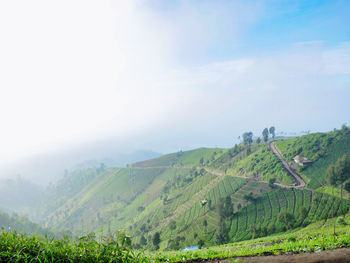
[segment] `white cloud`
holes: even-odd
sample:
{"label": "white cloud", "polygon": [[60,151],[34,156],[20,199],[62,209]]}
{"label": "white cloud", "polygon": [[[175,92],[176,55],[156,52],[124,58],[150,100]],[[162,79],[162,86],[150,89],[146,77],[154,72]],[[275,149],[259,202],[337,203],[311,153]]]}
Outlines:
{"label": "white cloud", "polygon": [[[226,61],[213,61],[209,54],[213,45],[235,45],[246,28],[260,17],[261,5],[235,1],[226,6],[221,2],[201,1],[198,7],[184,0],[175,8],[160,12],[149,5],[149,1],[118,1],[66,0],[58,1],[32,0],[0,1],[0,117],[1,121],[0,140],[0,160],[9,160],[37,152],[108,136],[124,137],[161,128],[166,130],[185,124],[192,130],[213,120],[221,121],[220,116],[227,116],[228,121],[235,125],[243,120],[246,116],[263,115],[268,109],[261,110],[261,100],[271,103],[277,100],[276,107],[290,105],[281,99],[286,93],[294,97],[293,89],[302,92],[323,88],[336,74],[350,74],[349,43],[328,50],[319,43],[297,44],[285,50],[258,57],[249,57]],[[345,84],[338,82],[338,87],[342,90]],[[280,115],[291,111],[280,110]]]}

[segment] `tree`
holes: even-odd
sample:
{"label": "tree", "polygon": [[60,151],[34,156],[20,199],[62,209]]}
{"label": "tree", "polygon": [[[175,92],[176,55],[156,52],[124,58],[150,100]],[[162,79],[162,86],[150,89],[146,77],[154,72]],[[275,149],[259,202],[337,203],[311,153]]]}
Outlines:
{"label": "tree", "polygon": [[256,199],[253,197],[253,193],[251,191],[250,193],[243,196],[244,200],[249,201],[253,201]]}
{"label": "tree", "polygon": [[347,128],[346,124],[343,124],[341,128],[342,133],[345,134],[348,130],[348,126]]}
{"label": "tree", "polygon": [[225,223],[222,219],[220,219],[219,226],[219,230],[217,234],[216,235],[216,243],[219,244],[223,244],[227,242],[228,238],[228,232],[226,228]]}
{"label": "tree", "polygon": [[144,236],[143,234],[140,239],[140,245],[143,246],[147,245],[147,241],[145,237]]}
{"label": "tree", "polygon": [[203,221],[203,225],[206,229],[208,224],[206,219],[204,219]]}
{"label": "tree", "polygon": [[283,223],[287,228],[291,229],[293,226],[295,222],[295,220],[294,215],[286,211],[282,211],[279,215],[278,218],[279,222]]}
{"label": "tree", "polygon": [[348,182],[344,185],[344,189],[348,192],[350,193],[350,182]]}
{"label": "tree", "polygon": [[201,238],[198,242],[198,245],[199,249],[203,248],[204,244],[204,242]]}
{"label": "tree", "polygon": [[212,204],[212,200],[210,198],[208,201],[208,208],[211,210],[213,210]]}
{"label": "tree", "polygon": [[268,141],[269,133],[268,129],[266,128],[265,128],[262,133],[264,142],[266,143]]}
{"label": "tree", "polygon": [[233,152],[236,153],[240,152],[239,151],[239,148],[237,144],[235,144],[233,148]]}
{"label": "tree", "polygon": [[243,141],[243,142],[245,145],[249,145],[252,144],[253,140],[253,133],[251,132],[246,132],[242,135]]}
{"label": "tree", "polygon": [[201,156],[199,163],[200,161],[200,165],[203,166],[204,162],[203,156],[202,158]]}
{"label": "tree", "polygon": [[270,188],[274,188],[275,187],[274,183],[276,182],[276,178],[270,178],[269,181],[269,186]]}
{"label": "tree", "polygon": [[301,206],[299,210],[300,223],[302,223],[304,221],[308,214],[308,211],[306,207],[305,206]]}
{"label": "tree", "polygon": [[269,132],[274,140],[275,137],[275,127],[273,126],[271,126],[269,130]]}
{"label": "tree", "polygon": [[159,244],[161,240],[160,239],[160,233],[158,232],[156,232],[153,237],[152,242],[156,249],[158,250],[159,248]]}
{"label": "tree", "polygon": [[[326,176],[328,183],[332,186],[332,193],[334,197],[334,189],[337,185],[335,170],[335,169],[334,165],[330,165],[327,169],[326,172]],[[335,242],[335,236],[336,222],[334,221],[333,232],[334,240]],[[335,209],[333,205],[333,218],[335,215]]]}
{"label": "tree", "polygon": [[[350,160],[347,155],[343,155],[342,157],[337,160],[335,164],[329,166],[326,173],[329,182],[333,187],[337,187],[340,186],[341,190],[341,208],[342,206],[342,200],[344,184],[345,183],[350,179]],[[344,212],[342,208],[341,210],[343,212]]]}
{"label": "tree", "polygon": [[272,234],[276,231],[276,227],[274,223],[272,223],[268,226],[267,230],[268,234]]}
{"label": "tree", "polygon": [[175,230],[176,228],[176,221],[175,220],[171,220],[169,224],[169,226],[171,230]]}
{"label": "tree", "polygon": [[224,209],[224,215],[227,219],[228,218],[233,215],[233,206],[231,197],[229,195],[225,198]]}
{"label": "tree", "polygon": [[261,138],[259,137],[256,139],[256,143],[259,144],[261,143]]}

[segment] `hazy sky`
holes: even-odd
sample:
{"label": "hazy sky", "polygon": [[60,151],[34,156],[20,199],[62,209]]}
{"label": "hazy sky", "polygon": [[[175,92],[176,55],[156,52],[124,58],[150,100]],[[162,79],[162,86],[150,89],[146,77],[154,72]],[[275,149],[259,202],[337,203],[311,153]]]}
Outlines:
{"label": "hazy sky", "polygon": [[12,0],[0,2],[0,162],[11,161],[24,156],[71,147],[88,142],[114,138],[136,148],[145,148],[163,152],[202,146],[230,146],[241,132],[249,130],[259,134],[265,126],[276,125],[277,131],[328,130],[350,121],[350,1],[323,0],[287,1],[249,1],[199,0],[195,1],[81,0]]}

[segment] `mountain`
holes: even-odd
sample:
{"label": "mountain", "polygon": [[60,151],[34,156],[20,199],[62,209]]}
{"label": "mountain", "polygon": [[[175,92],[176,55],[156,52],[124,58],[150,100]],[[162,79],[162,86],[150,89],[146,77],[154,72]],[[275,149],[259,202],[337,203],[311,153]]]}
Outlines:
{"label": "mountain", "polygon": [[91,144],[83,145],[73,148],[66,148],[59,150],[52,150],[48,152],[36,155],[11,163],[1,164],[0,169],[0,179],[13,179],[19,175],[23,178],[32,182],[38,185],[45,186],[58,180],[64,176],[65,170],[73,170],[79,168],[87,168],[98,167],[102,163],[108,167],[124,167],[129,163],[141,161],[158,157],[162,154],[148,150],[135,150],[125,149],[126,146],[122,143],[111,140],[99,142],[92,142]]}
{"label": "mountain", "polygon": [[45,189],[39,185],[35,184],[29,180],[25,179],[18,174],[15,178],[11,179],[4,179],[0,180],[0,209],[8,213],[13,213],[15,212],[19,214],[24,215],[32,214],[34,208],[38,207],[39,204],[44,196]]}
{"label": "mountain", "polygon": [[34,223],[24,216],[20,216],[16,214],[10,215],[2,211],[0,211],[0,225],[3,229],[7,231],[16,229],[15,230],[31,234],[49,235],[53,236],[53,233],[48,229],[43,227],[36,223]]}
{"label": "mountain", "polygon": [[[113,168],[104,167],[81,169],[69,174],[50,190],[43,203],[42,212],[43,223],[57,230],[69,229],[78,235],[94,232],[108,234],[124,228],[133,235],[136,247],[154,249],[159,245],[161,249],[178,249],[201,242],[208,246],[266,236],[287,230],[305,226],[313,222],[330,218],[345,213],[348,209],[349,201],[331,193],[340,191],[327,184],[325,174],[326,168],[344,154],[350,155],[350,136],[349,129],[338,131],[310,134],[300,137],[279,139],[274,143],[246,145],[240,144],[228,149],[212,148],[201,148],[189,151],[182,151],[157,158],[130,164],[125,168]],[[312,162],[307,166],[296,166],[293,159],[296,155],[303,156]],[[273,145],[280,154],[280,158],[272,149]],[[156,235],[159,242],[153,242]],[[343,197],[347,198],[350,194],[346,193]]]}

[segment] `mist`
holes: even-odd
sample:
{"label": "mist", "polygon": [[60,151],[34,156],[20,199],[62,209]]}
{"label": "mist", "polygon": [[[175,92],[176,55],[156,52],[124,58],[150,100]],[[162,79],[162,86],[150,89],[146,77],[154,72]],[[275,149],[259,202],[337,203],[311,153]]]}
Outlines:
{"label": "mist", "polygon": [[[119,156],[141,151],[164,153],[205,146],[231,147],[245,130],[252,130],[257,136],[265,126],[274,125],[278,131],[299,132],[303,130],[320,131],[332,130],[349,121],[350,46],[345,25],[350,21],[345,10],[325,5],[318,8],[321,15],[326,10],[338,19],[326,20],[309,10],[309,20],[300,16],[304,29],[300,29],[300,24],[286,25],[284,17],[297,14],[304,4],[290,4],[283,8],[272,1],[253,3],[249,1],[222,1],[215,3],[208,1],[176,1],[172,4],[155,1],[63,1],[57,3],[42,1],[16,1],[0,3],[0,54],[1,58],[0,67],[0,115],[2,126],[0,137],[1,177],[21,175],[42,184],[57,180],[63,171],[88,160],[100,162],[111,158],[117,166],[142,159],[138,157],[118,162]],[[328,33],[317,30],[317,22],[327,28],[337,28],[336,32]],[[263,25],[271,26],[276,35],[267,32]]]}

